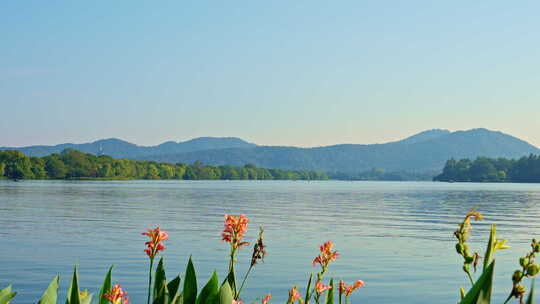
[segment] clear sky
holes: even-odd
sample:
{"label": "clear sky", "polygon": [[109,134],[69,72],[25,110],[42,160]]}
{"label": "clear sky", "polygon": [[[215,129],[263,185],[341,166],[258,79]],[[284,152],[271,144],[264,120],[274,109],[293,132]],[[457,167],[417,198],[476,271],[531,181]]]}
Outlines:
{"label": "clear sky", "polygon": [[181,141],[200,136],[234,136],[263,145],[315,146],[342,143],[375,143],[398,139],[426,129],[439,128],[454,130],[481,127],[505,132],[540,146],[540,1],[313,1],[47,1],[0,1],[0,146],[85,142],[115,136],[141,145],[153,145],[168,140]]}

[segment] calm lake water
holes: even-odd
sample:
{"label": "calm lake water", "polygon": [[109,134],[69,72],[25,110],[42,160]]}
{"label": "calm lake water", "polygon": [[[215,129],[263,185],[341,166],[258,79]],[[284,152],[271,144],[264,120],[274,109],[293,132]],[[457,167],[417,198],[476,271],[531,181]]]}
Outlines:
{"label": "calm lake water", "polygon": [[[485,214],[485,221],[473,225],[472,246],[483,255],[488,235],[489,224],[496,222],[500,238],[508,239],[512,249],[497,252],[495,297],[500,303],[511,288],[510,276],[518,264],[518,258],[527,251],[532,237],[540,238],[540,185],[526,184],[483,184],[415,182],[352,182],[330,181],[319,182],[267,181],[140,181],[102,182],[27,181],[19,182],[0,181],[0,238],[2,245],[0,252],[0,288],[10,284],[19,293],[12,303],[35,303],[56,273],[61,275],[61,289],[64,294],[69,281],[73,265],[79,265],[80,285],[96,295],[109,264],[114,264],[113,281],[123,285],[134,303],[145,303],[148,260],[143,250],[145,237],[140,234],[148,227],[158,224],[171,235],[164,253],[169,278],[184,271],[188,258],[192,253],[201,286],[215,269],[222,279],[226,273],[228,246],[220,241],[220,233],[223,227],[223,214],[245,213],[250,219],[248,238],[254,240],[258,226],[265,226],[268,255],[265,262],[255,268],[243,297],[250,302],[269,292],[273,294],[273,303],[284,302],[291,285],[299,285],[303,294],[309,272],[317,272],[310,264],[318,252],[318,245],[331,239],[342,256],[331,267],[330,275],[348,282],[363,279],[367,285],[353,294],[352,303],[457,303],[460,286],[468,286],[468,281],[461,269],[462,261],[455,252],[452,234],[465,213],[474,206]],[[251,247],[239,254],[239,273],[243,274],[250,260]]]}

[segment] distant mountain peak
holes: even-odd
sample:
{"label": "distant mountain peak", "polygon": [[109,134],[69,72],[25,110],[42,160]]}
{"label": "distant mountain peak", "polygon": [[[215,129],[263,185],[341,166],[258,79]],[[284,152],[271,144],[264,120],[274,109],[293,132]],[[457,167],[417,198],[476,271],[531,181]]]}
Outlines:
{"label": "distant mountain peak", "polygon": [[105,138],[107,139],[102,139],[92,142],[92,144],[128,144],[132,144],[128,142],[117,138]]}
{"label": "distant mountain peak", "polygon": [[430,130],[426,130],[406,138],[402,140],[398,141],[398,143],[408,144],[412,144],[426,141],[441,137],[452,133],[448,130],[444,129],[432,129]]}

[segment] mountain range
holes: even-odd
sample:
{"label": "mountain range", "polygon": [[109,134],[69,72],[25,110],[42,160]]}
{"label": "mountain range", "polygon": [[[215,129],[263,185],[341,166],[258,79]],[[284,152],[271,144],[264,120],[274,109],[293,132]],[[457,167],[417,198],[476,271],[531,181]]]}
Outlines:
{"label": "mountain range", "polygon": [[200,161],[205,164],[222,165],[243,165],[249,163],[268,168],[320,170],[330,172],[358,173],[376,168],[390,171],[431,172],[439,171],[449,158],[475,158],[479,156],[517,158],[531,154],[540,154],[540,149],[522,140],[504,133],[480,128],[463,131],[451,132],[447,130],[437,129],[425,131],[401,140],[382,144],[344,144],[320,147],[304,148],[285,146],[260,146],[232,137],[223,138],[207,137],[196,138],[185,142],[168,142],[155,146],[140,146],[117,139],[108,139],[82,144],[64,144],[53,146],[33,146],[17,148],[0,146],[0,150],[16,149],[30,156],[42,156],[54,153],[58,153],[67,148],[71,148],[98,155],[105,154],[113,157],[174,163],[181,162],[190,164],[196,161]]}

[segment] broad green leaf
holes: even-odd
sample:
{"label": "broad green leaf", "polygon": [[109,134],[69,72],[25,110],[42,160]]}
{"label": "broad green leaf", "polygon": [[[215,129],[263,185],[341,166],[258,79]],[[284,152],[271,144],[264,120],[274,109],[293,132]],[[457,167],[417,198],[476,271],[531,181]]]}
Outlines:
{"label": "broad green leaf", "polygon": [[333,278],[331,278],[330,283],[331,288],[327,291],[326,296],[326,304],[333,304],[334,302],[334,282]]}
{"label": "broad green leaf", "polygon": [[1,290],[0,291],[0,304],[6,304],[10,303],[11,299],[13,299],[17,293],[12,291],[11,285],[9,285],[9,286]]}
{"label": "broad green leaf", "polygon": [[195,304],[197,296],[197,285],[196,274],[194,266],[190,256],[187,267],[184,281],[183,298],[183,304]]}
{"label": "broad green leaf", "polygon": [[461,301],[460,304],[489,304],[491,296],[492,291],[493,277],[494,273],[495,261],[493,261],[483,272],[476,282]]}
{"label": "broad green leaf", "polygon": [[183,304],[183,293],[179,293],[172,301],[171,299],[171,304]]}
{"label": "broad green leaf", "polygon": [[199,295],[196,302],[198,304],[210,304],[217,299],[217,296],[219,292],[219,283],[217,275],[215,271],[214,271],[211,277],[205,286],[204,286]]}
{"label": "broad green leaf", "polygon": [[153,298],[154,300],[159,297],[160,297],[159,293],[165,290],[163,288],[165,284],[166,286],[166,278],[165,271],[163,263],[163,257],[161,257],[155,272],[154,288],[153,293]]}
{"label": "broad green leaf", "polygon": [[159,285],[163,287],[158,291],[156,292],[154,302],[153,300],[153,304],[169,304],[169,290],[168,292],[166,281],[163,281],[162,284]]}
{"label": "broad green leaf", "polygon": [[304,302],[305,304],[309,304],[311,296],[311,287],[313,275],[313,273],[310,274],[310,275],[306,289],[305,301]]}
{"label": "broad green leaf", "polygon": [[75,266],[72,279],[67,295],[66,304],[81,304],[79,293],[78,277],[77,272],[77,267]]}
{"label": "broad green leaf", "polygon": [[236,283],[235,268],[233,263],[232,265],[229,272],[227,276],[227,281],[228,283],[234,298],[236,298],[237,294],[236,293]]}
{"label": "broad green leaf", "polygon": [[57,298],[59,282],[59,277],[58,275],[53,278],[53,279],[44,293],[38,302],[38,304],[56,304],[57,302]]}
{"label": "broad green leaf", "polygon": [[104,281],[100,290],[98,303],[101,304],[106,304],[110,302],[106,299],[104,297],[105,294],[111,292],[112,288],[112,272],[113,266],[111,266],[108,271],[105,277]]}
{"label": "broad green leaf", "polygon": [[177,276],[167,284],[167,288],[169,292],[171,299],[171,301],[174,301],[179,295],[179,288],[181,280],[180,276]]}
{"label": "broad green leaf", "polygon": [[484,261],[483,269],[485,270],[492,261],[493,261],[495,254],[496,251],[505,249],[510,248],[507,244],[506,246],[506,240],[501,240],[497,239],[496,234],[496,227],[495,225],[491,225],[490,236],[486,250]]}
{"label": "broad green leaf", "polygon": [[233,300],[233,296],[232,291],[227,281],[221,287],[219,293],[219,303],[222,304],[231,304]]}
{"label": "broad green leaf", "polygon": [[496,238],[496,227],[493,223],[493,225],[491,225],[490,235],[486,250],[484,257],[484,263],[483,268],[485,272],[486,269],[493,259],[494,254],[495,250]]}
{"label": "broad green leaf", "polygon": [[526,304],[534,304],[535,302],[535,295],[534,293],[535,281],[533,278],[531,285],[531,287],[530,292],[526,301]]}

